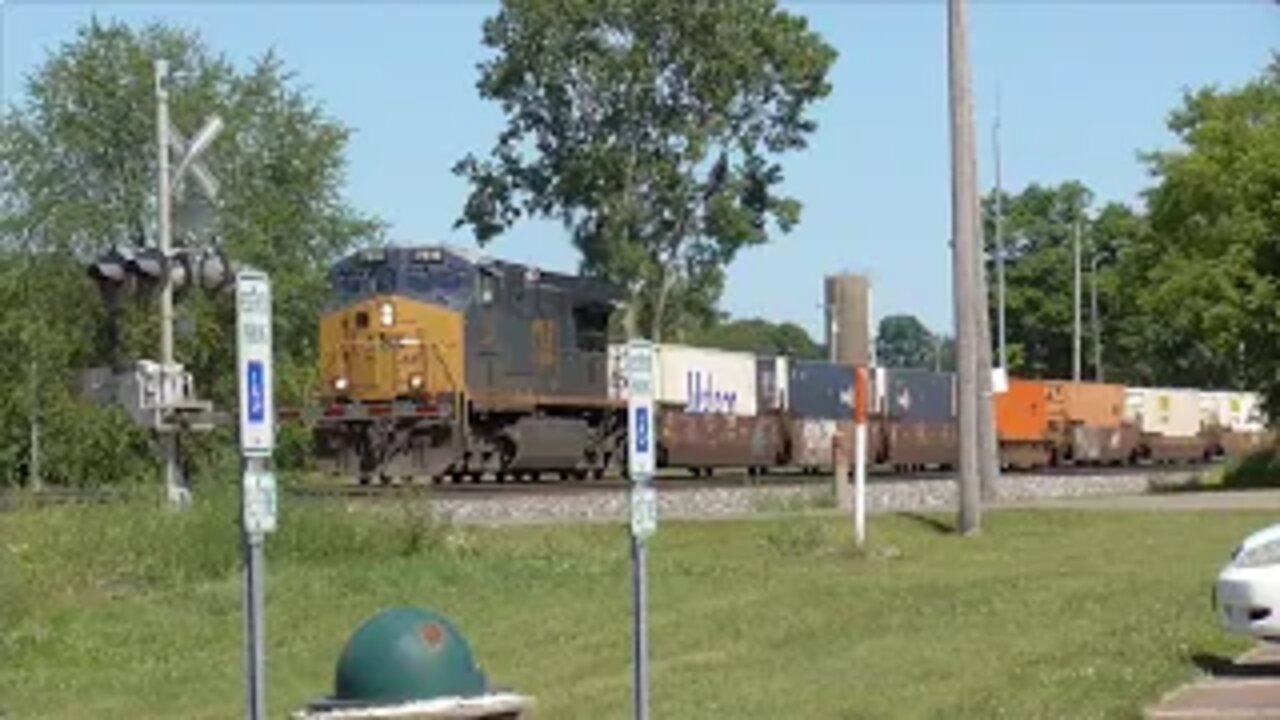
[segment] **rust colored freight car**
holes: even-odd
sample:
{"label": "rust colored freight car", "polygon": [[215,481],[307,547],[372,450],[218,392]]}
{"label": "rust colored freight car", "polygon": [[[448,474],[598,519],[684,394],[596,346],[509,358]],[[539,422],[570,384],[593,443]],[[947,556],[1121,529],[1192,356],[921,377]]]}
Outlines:
{"label": "rust colored freight car", "polygon": [[1014,468],[1031,468],[1050,464],[1054,458],[1055,443],[1049,432],[1049,419],[1047,393],[1047,382],[1034,380],[1010,379],[1005,392],[996,394],[995,399],[996,418],[1002,464]]}
{"label": "rust colored freight car", "polygon": [[787,384],[788,388],[787,421],[785,425],[788,432],[789,463],[810,472],[829,470],[833,467],[833,449],[838,432],[848,446],[852,448],[852,421],[854,410],[854,389],[855,368],[851,365],[814,360],[792,360],[789,367]]}
{"label": "rust colored freight car", "polygon": [[1047,410],[1050,436],[1054,439],[1058,455],[1078,463],[1119,463],[1133,459],[1140,437],[1138,428],[1124,420],[1125,400],[1125,389],[1123,385],[1085,382],[1049,381],[1046,387]]}
{"label": "rust colored freight car", "polygon": [[751,416],[706,413],[696,414],[675,410],[665,410],[658,415],[659,448],[659,464],[668,467],[688,467],[696,474],[709,474],[713,467],[746,467],[753,471],[777,466],[784,458],[781,419],[773,414]]}
{"label": "rust colored freight car", "polygon": [[[955,420],[955,395],[954,374],[910,369],[880,368],[874,376],[876,402],[872,406],[880,417],[883,453],[868,455],[898,468],[953,465],[958,455],[958,438]],[[873,438],[871,442],[873,449],[878,442]]]}

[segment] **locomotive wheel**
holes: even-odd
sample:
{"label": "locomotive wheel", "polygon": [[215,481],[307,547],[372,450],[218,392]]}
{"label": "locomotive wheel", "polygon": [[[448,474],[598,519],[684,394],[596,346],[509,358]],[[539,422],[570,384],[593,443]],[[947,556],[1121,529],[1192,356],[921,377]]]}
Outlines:
{"label": "locomotive wheel", "polygon": [[[597,481],[603,479],[604,473],[605,472],[604,468],[596,468],[591,471],[591,478]],[[582,477],[585,478],[586,476],[586,471],[583,471]]]}

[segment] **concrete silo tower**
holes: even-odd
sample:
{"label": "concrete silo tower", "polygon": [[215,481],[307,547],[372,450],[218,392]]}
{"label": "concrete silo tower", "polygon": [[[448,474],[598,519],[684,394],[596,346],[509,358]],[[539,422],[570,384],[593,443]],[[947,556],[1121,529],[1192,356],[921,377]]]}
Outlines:
{"label": "concrete silo tower", "polygon": [[872,324],[871,290],[869,278],[865,275],[843,273],[825,277],[825,302],[826,312],[825,335],[829,359],[835,362],[862,365],[874,365],[874,330]]}

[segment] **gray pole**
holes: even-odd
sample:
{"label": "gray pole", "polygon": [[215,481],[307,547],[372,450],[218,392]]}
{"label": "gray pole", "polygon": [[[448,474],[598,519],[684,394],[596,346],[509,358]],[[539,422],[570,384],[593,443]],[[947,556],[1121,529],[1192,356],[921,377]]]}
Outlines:
{"label": "gray pole", "polygon": [[1073,240],[1073,286],[1074,290],[1073,299],[1073,336],[1072,377],[1073,381],[1079,382],[1082,376],[1081,369],[1081,294],[1081,232],[1080,221],[1077,219],[1074,229]]}
{"label": "gray pole", "polygon": [[635,662],[634,667],[634,717],[638,720],[649,720],[649,686],[647,608],[647,563],[646,540],[638,536],[633,532],[631,536],[633,597],[635,605],[633,614],[634,622],[633,634]]}
{"label": "gray pole", "polygon": [[[168,67],[167,60],[155,60],[156,119],[158,178],[158,248],[166,260],[171,254],[171,191],[169,161],[169,122],[167,85]],[[177,438],[174,430],[166,428],[159,430],[167,498],[171,506],[182,508],[189,504],[190,494],[178,460]],[[160,280],[160,355],[161,377],[167,379],[174,360],[173,337],[173,291],[167,262]],[[166,406],[173,400],[168,395],[168,381],[161,383],[161,406]]]}
{"label": "gray pole", "polygon": [[966,535],[976,533],[980,527],[979,445],[978,422],[979,400],[977,331],[974,266],[977,262],[975,215],[973,209],[977,203],[968,53],[965,23],[966,0],[948,0],[949,97],[952,175],[953,290],[955,297],[958,398],[957,419],[959,438],[958,474],[960,506],[959,521],[960,531]]}
{"label": "gray pole", "polygon": [[39,491],[43,489],[42,485],[40,435],[39,400],[39,368],[36,360],[32,360],[30,364],[30,438],[28,474],[29,488],[34,491]]}
{"label": "gray pole", "polygon": [[[248,716],[251,720],[262,720],[266,719],[265,678],[265,620],[264,537],[262,532],[251,532],[245,523],[245,504],[248,500],[242,491],[241,520],[242,526],[244,598],[245,610],[246,671],[249,678],[246,701]],[[249,457],[244,459],[245,466],[244,475],[260,474],[266,470],[266,460]]]}
{"label": "gray pole", "polygon": [[1094,252],[1091,261],[1091,320],[1093,340],[1095,381],[1104,382],[1104,375],[1102,361],[1102,349],[1101,330],[1099,322],[1097,287],[1097,276],[1099,256]]}
{"label": "gray pole", "polygon": [[25,287],[29,318],[25,328],[26,352],[31,359],[29,366],[29,431],[28,486],[30,490],[39,492],[43,489],[41,467],[39,381],[39,355],[33,319],[39,317],[34,291],[34,286],[36,274],[34,238],[28,232],[26,247],[26,260]]}
{"label": "gray pole", "polygon": [[842,292],[842,284],[838,281],[833,283],[829,278],[826,285],[832,289],[831,297],[827,301],[828,321],[828,336],[829,340],[828,354],[830,363],[836,363],[838,358],[839,326],[839,312],[841,308]]}
{"label": "gray pole", "polygon": [[1003,209],[1000,140],[1000,121],[999,94],[997,91],[997,113],[993,131],[995,171],[995,237],[997,280],[998,328],[999,367],[1008,368],[1006,338],[1006,303],[1005,270],[1005,253],[1003,231]]}
{"label": "gray pole", "polygon": [[[990,327],[985,253],[979,253],[974,267],[977,305],[974,312],[976,324],[979,400],[977,417],[978,425],[978,464],[981,496],[984,501],[995,500],[995,488],[1000,470],[999,457],[999,444],[995,425],[992,377],[992,347]],[[983,245],[980,218],[980,207],[976,205],[972,209],[978,247]]]}
{"label": "gray pole", "polygon": [[828,303],[827,307],[828,325],[828,354],[830,363],[835,363],[837,358],[836,340],[837,338],[837,312],[834,304]]}

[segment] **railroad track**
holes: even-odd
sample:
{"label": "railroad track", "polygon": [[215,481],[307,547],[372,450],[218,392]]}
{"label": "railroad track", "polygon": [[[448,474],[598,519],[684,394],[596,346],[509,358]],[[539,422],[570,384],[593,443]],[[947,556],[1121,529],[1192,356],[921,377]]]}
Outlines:
{"label": "railroad track", "polygon": [[[570,494],[617,491],[629,487],[631,483],[623,477],[607,477],[601,480],[581,481],[551,481],[438,483],[420,482],[381,485],[321,484],[293,488],[289,491],[298,497],[335,498],[394,498],[418,495],[430,495],[434,497],[459,497],[514,494]],[[830,474],[781,473],[759,476],[727,472],[712,477],[660,476],[652,482],[657,489],[678,491],[692,489],[823,485],[831,482]],[[1206,470],[1216,466],[1219,461],[1194,465],[1159,465],[1039,468],[1028,470],[1005,470],[1002,474],[1007,477],[1053,477],[1159,475],[1176,475]],[[886,472],[868,473],[868,484],[954,480],[955,474],[948,471],[927,471],[899,474]]]}
{"label": "railroad track", "polygon": [[[455,483],[433,484],[425,482],[384,485],[369,485],[322,483],[284,487],[283,492],[287,497],[309,500],[387,501],[426,497],[443,498],[477,498],[499,496],[541,494],[550,495],[618,492],[628,487],[630,482],[621,477],[607,477],[600,480]],[[39,491],[13,490],[0,491],[0,512],[23,507],[111,503],[159,496],[157,488],[131,488],[126,490],[99,488],[52,488]],[[654,481],[656,488],[666,491],[679,491],[692,489],[821,485],[832,482],[829,474],[808,475],[797,473],[756,476],[726,472],[710,477],[661,476]],[[1005,470],[1006,477],[1043,477],[1159,475],[1174,475],[1211,469],[1222,461],[1192,465],[1151,465],[1104,467],[1065,467],[1030,470]],[[904,474],[877,472],[868,474],[868,483],[931,481],[955,479],[952,472],[924,471]]]}

